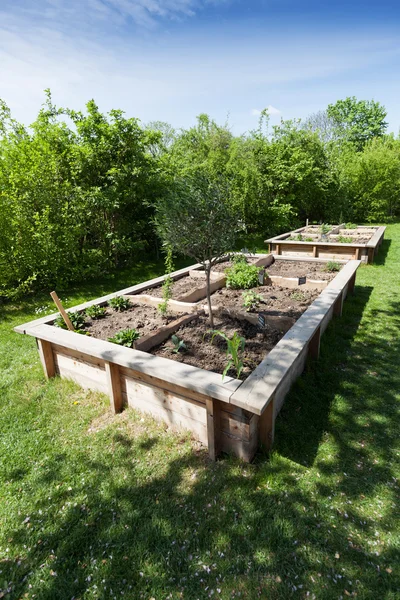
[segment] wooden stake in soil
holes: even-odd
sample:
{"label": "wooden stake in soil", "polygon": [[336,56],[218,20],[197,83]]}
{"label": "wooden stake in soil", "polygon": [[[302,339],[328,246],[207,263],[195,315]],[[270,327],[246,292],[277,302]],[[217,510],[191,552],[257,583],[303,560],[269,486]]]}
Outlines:
{"label": "wooden stake in soil", "polygon": [[60,313],[67,327],[70,331],[74,331],[74,328],[69,317],[62,304],[56,292],[54,291],[50,294]]}

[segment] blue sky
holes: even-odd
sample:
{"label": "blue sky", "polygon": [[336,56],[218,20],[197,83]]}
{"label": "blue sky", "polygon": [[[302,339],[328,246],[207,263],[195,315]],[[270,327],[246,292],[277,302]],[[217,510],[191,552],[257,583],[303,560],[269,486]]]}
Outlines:
{"label": "blue sky", "polygon": [[103,111],[120,108],[143,121],[164,120],[177,127],[192,125],[199,113],[206,112],[221,123],[228,119],[235,134],[257,126],[258,111],[269,106],[272,124],[282,119],[303,118],[346,96],[378,100],[387,107],[389,130],[398,133],[400,126],[400,3],[383,0],[379,3],[357,1],[245,0],[0,0],[0,97],[7,102],[16,118],[26,123],[33,120],[43,100],[43,89],[50,87],[56,104],[82,110],[87,99],[94,98]]}

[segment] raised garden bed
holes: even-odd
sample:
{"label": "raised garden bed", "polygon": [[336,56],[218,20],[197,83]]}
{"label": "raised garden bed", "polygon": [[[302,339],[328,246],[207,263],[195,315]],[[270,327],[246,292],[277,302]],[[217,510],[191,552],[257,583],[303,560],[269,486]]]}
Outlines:
{"label": "raised garden bed", "polygon": [[[114,296],[129,296],[139,307],[125,312],[123,326],[142,323],[143,336],[136,342],[136,349],[120,346],[108,341],[57,328],[52,325],[57,315],[51,315],[17,327],[16,331],[33,336],[37,339],[39,352],[47,378],[57,375],[74,379],[83,387],[109,393],[113,410],[118,411],[126,404],[162,419],[175,428],[190,430],[197,439],[208,445],[210,455],[213,459],[222,451],[233,453],[248,461],[252,459],[260,443],[270,449],[273,442],[275,420],[291,383],[303,369],[308,355],[316,359],[319,352],[319,339],[333,314],[340,315],[344,298],[353,289],[359,261],[351,261],[329,282],[323,281],[325,288],[318,296],[318,291],[306,289],[302,282],[295,291],[275,283],[257,288],[266,302],[251,314],[243,310],[235,290],[219,289],[212,298],[217,328],[245,333],[248,356],[240,380],[229,374],[223,379],[220,373],[226,364],[222,341],[216,338],[213,345],[209,344],[201,362],[198,355],[201,343],[197,346],[195,363],[188,360],[189,354],[171,357],[171,350],[167,346],[172,333],[186,331],[188,347],[210,329],[204,313],[203,303],[176,303],[176,315],[170,315],[168,323],[160,319],[155,308],[142,298],[159,301],[150,295],[152,290],[162,283],[163,276],[73,308],[70,312],[78,312],[94,305],[104,306]],[[87,327],[103,338],[114,333],[114,313],[107,314],[100,329],[89,320]],[[188,276],[189,272],[202,270],[199,264],[171,274],[174,281]],[[266,315],[265,328],[260,330],[258,324],[259,313]],[[264,255],[256,258],[267,264],[272,259]],[[300,272],[287,271],[298,279]]]}
{"label": "raised garden bed", "polygon": [[371,226],[360,226],[349,228],[344,224],[326,227],[313,225],[300,228],[266,240],[269,245],[269,251],[275,255],[306,257],[317,257],[335,260],[340,259],[354,259],[372,263],[384,237],[385,227]]}

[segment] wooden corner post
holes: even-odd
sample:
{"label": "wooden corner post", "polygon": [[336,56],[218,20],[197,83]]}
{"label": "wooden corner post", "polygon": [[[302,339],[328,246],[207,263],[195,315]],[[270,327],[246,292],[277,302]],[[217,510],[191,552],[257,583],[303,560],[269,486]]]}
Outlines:
{"label": "wooden corner post", "polygon": [[208,448],[210,459],[215,461],[221,450],[221,429],[220,408],[220,404],[218,400],[211,398],[206,398],[206,420],[207,426]]}
{"label": "wooden corner post", "polygon": [[39,354],[43,367],[46,379],[49,379],[55,376],[55,365],[53,352],[51,343],[45,340],[37,339],[37,343]]}
{"label": "wooden corner post", "polygon": [[271,450],[273,445],[275,432],[275,397],[273,397],[268,404],[264,411],[261,415],[258,422],[259,434],[259,444],[267,450]]}
{"label": "wooden corner post", "polygon": [[122,408],[122,395],[120,379],[120,374],[118,365],[105,361],[105,367],[106,375],[111,407],[114,413],[121,412]]}

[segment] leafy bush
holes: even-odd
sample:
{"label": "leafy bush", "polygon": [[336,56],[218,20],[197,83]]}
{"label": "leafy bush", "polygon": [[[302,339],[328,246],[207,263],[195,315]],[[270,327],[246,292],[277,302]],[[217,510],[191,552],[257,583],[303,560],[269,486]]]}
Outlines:
{"label": "leafy bush", "polygon": [[[85,325],[85,317],[83,313],[75,312],[67,312],[68,316],[73,326],[75,331],[79,332]],[[68,329],[61,315],[59,315],[56,319],[54,323],[55,326],[64,329]]]}
{"label": "leafy bush", "polygon": [[232,262],[234,265],[239,264],[245,264],[249,261],[248,260],[245,254],[241,253],[239,253],[232,256]]}
{"label": "leafy bush", "polygon": [[227,280],[226,287],[234,289],[249,289],[258,285],[258,277],[260,268],[254,265],[243,263],[238,263],[225,270]]}
{"label": "leafy bush", "polygon": [[328,261],[326,265],[324,270],[327,272],[337,272],[341,270],[341,264],[337,262],[333,261]]}
{"label": "leafy bush", "polygon": [[243,307],[245,307],[248,312],[255,310],[257,310],[261,301],[263,300],[262,296],[253,291],[247,291],[249,292],[244,292],[242,296],[243,298]]}
{"label": "leafy bush", "polygon": [[122,330],[113,336],[108,338],[108,341],[119,345],[131,348],[134,346],[134,342],[140,337],[140,333],[135,329],[129,329],[125,330]]}
{"label": "leafy bush", "polygon": [[228,362],[223,372],[223,379],[232,365],[236,372],[236,377],[239,378],[244,366],[243,362],[241,359],[241,354],[243,353],[245,346],[245,338],[242,337],[235,331],[231,339],[223,332],[219,330],[215,330],[210,333],[212,333],[211,344],[217,335],[226,341],[227,345],[227,349],[226,353],[228,360]]}
{"label": "leafy bush", "polygon": [[108,301],[108,305],[114,310],[118,312],[121,312],[126,310],[130,308],[132,305],[130,300],[121,296],[116,296]]}
{"label": "leafy bush", "polygon": [[91,305],[93,306],[87,308],[85,312],[88,317],[95,320],[101,318],[105,317],[106,313],[106,308],[98,305]]}

